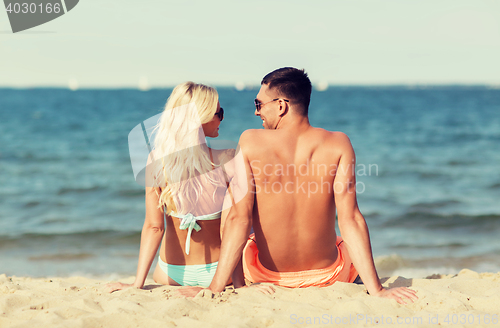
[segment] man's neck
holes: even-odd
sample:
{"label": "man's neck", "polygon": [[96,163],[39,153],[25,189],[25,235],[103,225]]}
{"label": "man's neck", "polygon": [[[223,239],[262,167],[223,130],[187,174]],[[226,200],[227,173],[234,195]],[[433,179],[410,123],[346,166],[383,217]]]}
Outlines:
{"label": "man's neck", "polygon": [[285,115],[279,123],[279,124],[276,129],[282,130],[286,130],[293,129],[294,131],[298,131],[307,129],[307,128],[311,127],[309,120],[307,116],[295,115]]}

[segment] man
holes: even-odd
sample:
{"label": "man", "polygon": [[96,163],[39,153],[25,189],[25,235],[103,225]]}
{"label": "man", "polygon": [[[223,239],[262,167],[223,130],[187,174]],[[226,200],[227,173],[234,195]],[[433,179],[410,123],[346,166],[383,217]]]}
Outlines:
{"label": "man", "polygon": [[[357,206],[355,172],[355,155],[349,139],[344,133],[328,131],[310,126],[308,118],[308,109],[311,92],[311,84],[306,72],[289,67],[276,70],[265,76],[255,102],[256,108],[255,114],[262,119],[264,130],[247,130],[241,136],[239,145],[246,171],[236,184],[247,184],[241,190],[249,189],[245,196],[233,205],[224,224],[223,237],[218,268],[209,289],[217,293],[224,289],[243,252],[242,262],[246,278],[254,282],[268,282],[287,287],[326,286],[338,281],[353,282],[358,273],[370,294],[395,299],[402,304],[406,298],[412,301],[417,298],[414,291],[406,288],[383,289],[377,275],[373,260],[367,225]],[[338,224],[342,238],[337,237],[335,229],[335,214],[336,210],[338,214]],[[248,237],[252,223],[255,233],[248,242]]]}

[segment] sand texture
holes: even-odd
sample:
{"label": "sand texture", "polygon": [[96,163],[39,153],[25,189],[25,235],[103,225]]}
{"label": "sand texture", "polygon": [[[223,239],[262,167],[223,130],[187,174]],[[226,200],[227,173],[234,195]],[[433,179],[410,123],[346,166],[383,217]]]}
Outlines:
{"label": "sand texture", "polygon": [[[388,327],[435,327],[451,325],[455,327],[499,327],[500,295],[500,273],[478,273],[465,269],[457,275],[440,276],[436,275],[427,279],[411,279],[395,277],[381,279],[385,287],[406,286],[416,290],[419,300],[412,304],[402,305],[393,300],[379,298],[367,295],[363,285],[337,283],[329,287],[319,288],[291,289],[276,287],[275,295],[267,295],[252,287],[235,290],[229,288],[219,296],[200,294],[191,299],[183,298],[178,292],[179,287],[159,286],[149,279],[144,290],[129,289],[108,294],[103,291],[103,286],[108,282],[79,277],[61,278],[36,278],[0,276],[0,327],[120,327],[293,327],[302,326],[327,327],[340,326],[363,327],[379,326]],[[132,276],[122,282],[133,282]]]}

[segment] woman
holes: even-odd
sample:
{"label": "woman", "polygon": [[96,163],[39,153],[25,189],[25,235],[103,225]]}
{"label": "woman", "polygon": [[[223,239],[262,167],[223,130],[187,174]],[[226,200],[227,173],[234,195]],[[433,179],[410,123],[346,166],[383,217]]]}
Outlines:
{"label": "woman", "polygon": [[220,124],[223,118],[223,110],[220,106],[217,92],[213,88],[191,82],[187,82],[177,86],[169,98],[155,131],[154,148],[149,157],[146,172],[146,215],[141,237],[140,251],[136,279],[133,284],[114,283],[106,285],[106,290],[110,292],[130,287],[142,288],[161,241],[160,254],[153,278],[158,283],[177,286],[199,286],[208,287],[217,267],[221,242],[220,232],[222,207],[227,188],[228,177],[222,165],[234,156],[234,150],[212,150],[205,144],[205,137],[217,138]]}

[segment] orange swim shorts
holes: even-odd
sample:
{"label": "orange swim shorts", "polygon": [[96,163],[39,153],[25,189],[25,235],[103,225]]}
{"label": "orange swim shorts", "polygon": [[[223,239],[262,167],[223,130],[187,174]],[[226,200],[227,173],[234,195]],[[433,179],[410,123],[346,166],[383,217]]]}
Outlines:
{"label": "orange swim shorts", "polygon": [[326,268],[293,272],[278,272],[272,271],[264,267],[259,260],[257,246],[252,233],[244,249],[242,260],[245,278],[253,282],[263,282],[272,283],[280,286],[294,288],[316,286],[328,286],[336,282],[353,282],[356,278],[358,274],[349,256],[347,249],[340,236],[337,237],[338,258],[332,265]]}

